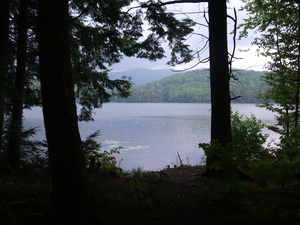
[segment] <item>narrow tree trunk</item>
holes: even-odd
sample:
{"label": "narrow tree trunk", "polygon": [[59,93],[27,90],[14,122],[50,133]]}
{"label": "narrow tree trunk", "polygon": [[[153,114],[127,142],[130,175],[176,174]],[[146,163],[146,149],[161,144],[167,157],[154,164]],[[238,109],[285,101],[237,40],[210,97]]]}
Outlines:
{"label": "narrow tree trunk", "polygon": [[5,87],[4,82],[5,84],[5,78],[7,71],[7,49],[8,45],[9,23],[9,16],[10,4],[10,0],[1,0],[0,3],[0,153],[2,150],[2,139],[3,135],[4,119],[4,111]]}
{"label": "narrow tree trunk", "polygon": [[299,25],[300,21],[300,3],[297,3],[298,11],[298,44],[298,48],[297,65],[297,75],[296,92],[296,102],[295,115],[295,119],[294,126],[297,127],[299,123],[299,103],[300,85],[300,29]]}
{"label": "narrow tree trunk", "polygon": [[24,101],[24,91],[26,76],[26,69],[27,47],[27,27],[28,5],[28,0],[20,0],[19,7],[18,30],[18,38],[17,61],[17,65],[15,81],[15,86],[13,100],[13,105],[10,124],[9,129],[8,158],[7,159],[8,163],[12,168],[16,168],[20,167],[20,153],[22,126],[23,105]]}
{"label": "narrow tree trunk", "polygon": [[[228,60],[227,37],[227,11],[226,0],[211,0],[208,2],[209,12],[209,21],[210,63],[210,74],[211,96],[211,141],[217,140],[220,144],[224,146],[232,140],[231,128],[230,111],[231,111],[230,106],[229,71]],[[214,157],[207,157],[207,168],[217,159]]]}
{"label": "narrow tree trunk", "polygon": [[52,186],[53,184],[51,212],[52,224],[58,225],[75,224],[85,225],[92,224],[102,224],[97,215],[90,196],[88,190],[86,179],[86,172],[84,162],[84,158],[78,126],[75,99],[74,88],[71,71],[69,33],[69,25],[68,0],[39,0],[39,22],[38,31],[42,98],[44,121],[49,150],[50,164],[52,176]]}

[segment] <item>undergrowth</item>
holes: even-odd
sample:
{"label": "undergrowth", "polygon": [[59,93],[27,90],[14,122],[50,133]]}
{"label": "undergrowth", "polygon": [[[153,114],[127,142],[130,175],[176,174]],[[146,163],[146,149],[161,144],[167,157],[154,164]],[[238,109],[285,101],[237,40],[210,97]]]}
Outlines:
{"label": "undergrowth", "polygon": [[300,171],[300,156],[298,142],[290,142],[279,148],[263,147],[272,145],[265,145],[268,136],[262,133],[264,126],[261,121],[256,119],[253,115],[249,118],[236,113],[232,115],[232,125],[233,141],[225,146],[223,146],[216,141],[209,143],[202,143],[198,145],[204,150],[207,157],[213,157],[216,159],[209,168],[215,171],[220,175],[217,179],[210,177],[202,177],[202,181],[210,185],[210,187],[224,193],[230,207],[221,209],[218,213],[219,220],[226,224],[284,224],[300,224],[300,202],[299,195],[300,185],[299,181]]}

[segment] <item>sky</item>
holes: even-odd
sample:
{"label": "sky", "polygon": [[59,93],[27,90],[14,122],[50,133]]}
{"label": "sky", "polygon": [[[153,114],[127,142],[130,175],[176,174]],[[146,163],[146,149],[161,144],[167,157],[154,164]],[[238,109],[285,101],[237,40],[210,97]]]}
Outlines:
{"label": "sky", "polygon": [[[265,66],[269,59],[257,54],[257,46],[252,46],[251,42],[252,42],[255,35],[254,32],[249,32],[249,37],[236,41],[236,49],[235,56],[239,59],[234,59],[232,66],[238,69],[255,70],[259,71],[266,70]],[[115,72],[128,70],[136,68],[159,69],[185,70],[193,67],[193,69],[210,68],[208,63],[198,65],[194,67],[198,61],[197,59],[190,63],[176,66],[174,67],[167,65],[169,59],[168,50],[165,46],[167,57],[153,62],[143,59],[131,58],[125,57],[120,63],[112,65],[111,69]],[[189,4],[177,4],[170,9],[170,11],[175,12],[183,11],[186,12],[197,12],[207,10],[206,4],[201,3],[197,4],[193,3]],[[231,0],[227,5],[228,8],[227,13],[232,16],[234,15],[233,7],[236,7],[238,24],[243,23],[243,19],[248,17],[247,12],[239,10],[243,3],[239,0]],[[191,49],[199,49],[203,47],[205,40],[198,35],[195,35],[186,42],[190,45]],[[198,22],[205,23],[203,13],[198,14],[187,14],[192,18]],[[196,27],[195,32],[208,36],[208,29],[202,26],[203,27]],[[231,52],[233,44],[232,39],[232,35],[228,34],[228,46],[229,52]],[[230,33],[233,29],[233,22],[228,18],[228,33]],[[202,51],[200,58],[205,58],[209,56],[207,47],[205,51]]]}

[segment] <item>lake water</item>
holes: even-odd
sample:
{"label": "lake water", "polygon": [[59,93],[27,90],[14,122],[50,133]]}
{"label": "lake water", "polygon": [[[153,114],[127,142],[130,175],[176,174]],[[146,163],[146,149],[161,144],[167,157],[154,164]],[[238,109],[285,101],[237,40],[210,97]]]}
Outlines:
{"label": "lake water", "polygon": [[[86,123],[81,122],[79,125],[82,139],[84,139],[90,134],[100,129],[99,143],[100,141],[104,150],[108,150],[119,146],[123,147],[120,154],[115,156],[124,170],[130,170],[134,168],[140,167],[146,170],[157,170],[162,169],[168,165],[173,166],[179,163],[177,152],[180,154],[182,159],[185,164],[196,165],[201,163],[204,155],[202,150],[198,148],[198,142],[210,142],[210,104],[160,103],[109,103],[103,105],[103,108],[97,109],[94,117],[95,121]],[[233,111],[237,110],[242,114],[249,116],[253,113],[267,125],[271,125],[275,122],[273,113],[257,107],[253,104],[232,104]],[[25,127],[40,127],[39,131],[36,138],[40,140],[45,139],[41,108],[35,107],[31,110],[24,111],[25,123]],[[275,138],[274,134],[269,138]]]}

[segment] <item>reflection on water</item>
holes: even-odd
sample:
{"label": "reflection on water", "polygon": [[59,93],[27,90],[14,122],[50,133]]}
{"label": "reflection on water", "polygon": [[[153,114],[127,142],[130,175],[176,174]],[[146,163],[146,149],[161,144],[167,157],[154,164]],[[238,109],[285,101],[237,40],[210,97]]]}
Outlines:
{"label": "reflection on water", "polygon": [[[203,151],[197,147],[199,142],[209,142],[210,138],[210,104],[174,104],[156,103],[150,104],[110,103],[104,105],[102,109],[96,110],[95,121],[87,123],[79,123],[82,139],[97,130],[101,130],[99,140],[105,150],[122,146],[121,154],[117,154],[117,159],[121,161],[121,167],[126,170],[138,167],[142,167],[146,170],[156,170],[164,168],[167,164],[171,166],[178,163],[177,152],[179,152],[184,162],[192,165],[199,164],[203,156]],[[237,110],[242,114],[249,116],[253,113],[265,123],[269,125],[274,123],[273,114],[252,104],[232,104],[233,111]],[[24,112],[26,118],[25,125],[27,127],[42,126],[42,114],[40,108],[34,108],[33,110]],[[41,132],[39,132],[38,139],[44,139],[43,128],[41,128]]]}

